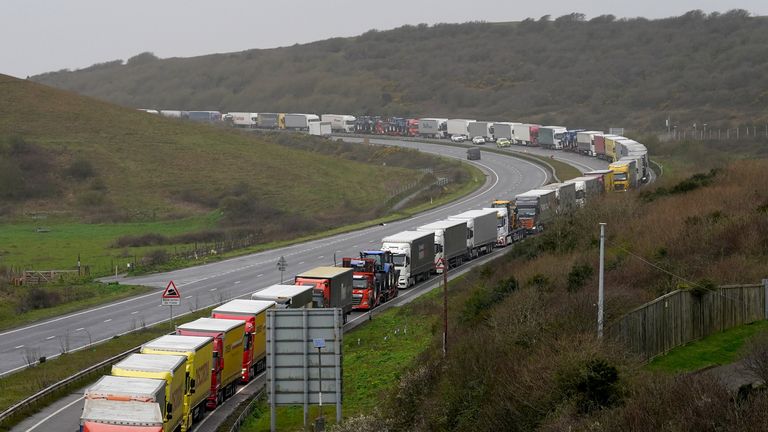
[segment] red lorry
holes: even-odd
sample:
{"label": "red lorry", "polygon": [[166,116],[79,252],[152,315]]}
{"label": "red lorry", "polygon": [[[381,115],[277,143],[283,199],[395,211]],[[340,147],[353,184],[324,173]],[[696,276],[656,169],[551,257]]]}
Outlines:
{"label": "red lorry", "polygon": [[353,292],[352,290],[353,301],[352,310],[369,310],[375,308],[381,301],[381,295],[376,284],[375,273],[375,269],[376,261],[371,258],[352,258],[346,257],[342,259],[342,268],[353,268]]}

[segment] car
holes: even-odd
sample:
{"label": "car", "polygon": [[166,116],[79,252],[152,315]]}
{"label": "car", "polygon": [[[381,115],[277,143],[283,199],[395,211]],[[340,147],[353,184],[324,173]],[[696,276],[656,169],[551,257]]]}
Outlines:
{"label": "car", "polygon": [[453,135],[452,137],[451,135],[451,140],[454,142],[463,142],[468,138],[464,135]]}
{"label": "car", "polygon": [[484,137],[480,136],[477,136],[472,139],[473,144],[483,144],[486,142]]}
{"label": "car", "polygon": [[509,139],[505,138],[500,138],[496,141],[497,147],[501,148],[503,147],[507,147],[511,146],[511,142]]}

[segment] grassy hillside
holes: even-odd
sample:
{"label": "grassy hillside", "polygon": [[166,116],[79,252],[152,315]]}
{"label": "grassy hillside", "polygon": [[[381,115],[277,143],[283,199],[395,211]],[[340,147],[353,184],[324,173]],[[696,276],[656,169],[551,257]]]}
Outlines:
{"label": "grassy hillside", "polygon": [[680,127],[706,123],[712,128],[752,124],[762,129],[768,119],[764,107],[768,97],[768,23],[764,17],[748,17],[746,12],[738,10],[723,14],[693,11],[679,17],[658,20],[622,19],[604,15],[585,22],[579,13],[558,18],[506,23],[476,23],[406,26],[390,31],[370,31],[357,37],[333,39],[290,47],[187,58],[158,59],[148,53],[124,61],[112,61],[73,72],[63,71],[34,76],[34,80],[132,107],[175,109],[219,109],[227,111],[339,112],[505,119],[605,128],[612,126],[661,130],[668,115]]}
{"label": "grassy hillside", "polygon": [[641,368],[640,362],[618,345],[596,342],[595,325],[597,294],[598,222],[607,222],[606,303],[607,323],[642,303],[672,290],[706,284],[755,283],[764,278],[768,256],[768,181],[760,174],[768,168],[767,160],[739,160],[682,180],[670,178],[642,193],[613,194],[572,216],[562,218],[541,235],[515,247],[507,256],[468,274],[450,287],[449,356],[441,358],[441,328],[433,328],[433,344],[387,397],[372,419],[359,419],[356,432],[380,430],[401,431],[439,430],[446,431],[563,431],[667,430],[672,431],[757,431],[765,428],[768,393],[758,390],[748,397],[733,398],[720,383],[708,376],[670,376]]}

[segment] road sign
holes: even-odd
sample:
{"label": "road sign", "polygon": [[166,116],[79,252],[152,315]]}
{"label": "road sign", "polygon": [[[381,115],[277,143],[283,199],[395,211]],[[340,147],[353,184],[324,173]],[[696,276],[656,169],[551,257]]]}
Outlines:
{"label": "road sign", "polygon": [[436,270],[445,270],[446,266],[445,265],[445,260],[442,258],[441,258],[437,261],[436,266]]}
{"label": "road sign", "polygon": [[163,293],[161,299],[162,305],[169,306],[180,305],[180,301],[181,297],[180,292],[172,280],[171,280],[166,287]]}
{"label": "road sign", "polygon": [[284,256],[281,256],[277,263],[277,267],[280,272],[285,271],[287,267],[287,262]]}

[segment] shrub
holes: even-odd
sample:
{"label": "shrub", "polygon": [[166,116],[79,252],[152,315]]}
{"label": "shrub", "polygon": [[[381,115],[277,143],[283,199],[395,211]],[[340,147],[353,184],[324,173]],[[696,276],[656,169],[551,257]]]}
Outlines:
{"label": "shrub", "polygon": [[593,267],[587,264],[577,264],[579,263],[573,265],[568,275],[568,283],[567,288],[569,292],[575,292],[581,289],[587,281],[591,278],[594,273]]}
{"label": "shrub", "polygon": [[66,170],[65,173],[76,180],[82,181],[95,176],[95,171],[93,166],[90,161],[82,158],[77,158],[72,162]]}
{"label": "shrub", "polygon": [[592,359],[575,369],[562,371],[558,376],[558,383],[562,392],[566,395],[573,398],[580,413],[588,413],[594,410],[611,406],[621,400],[618,384],[619,377],[617,368],[603,359]]}
{"label": "shrub", "polygon": [[33,287],[28,289],[26,293],[23,296],[17,308],[19,313],[31,310],[47,308],[57,305],[61,302],[61,296],[56,292],[50,292],[37,287]]}
{"label": "shrub", "polygon": [[163,249],[156,249],[147,253],[142,259],[142,264],[148,266],[153,266],[165,264],[169,261],[169,256],[167,252]]}

